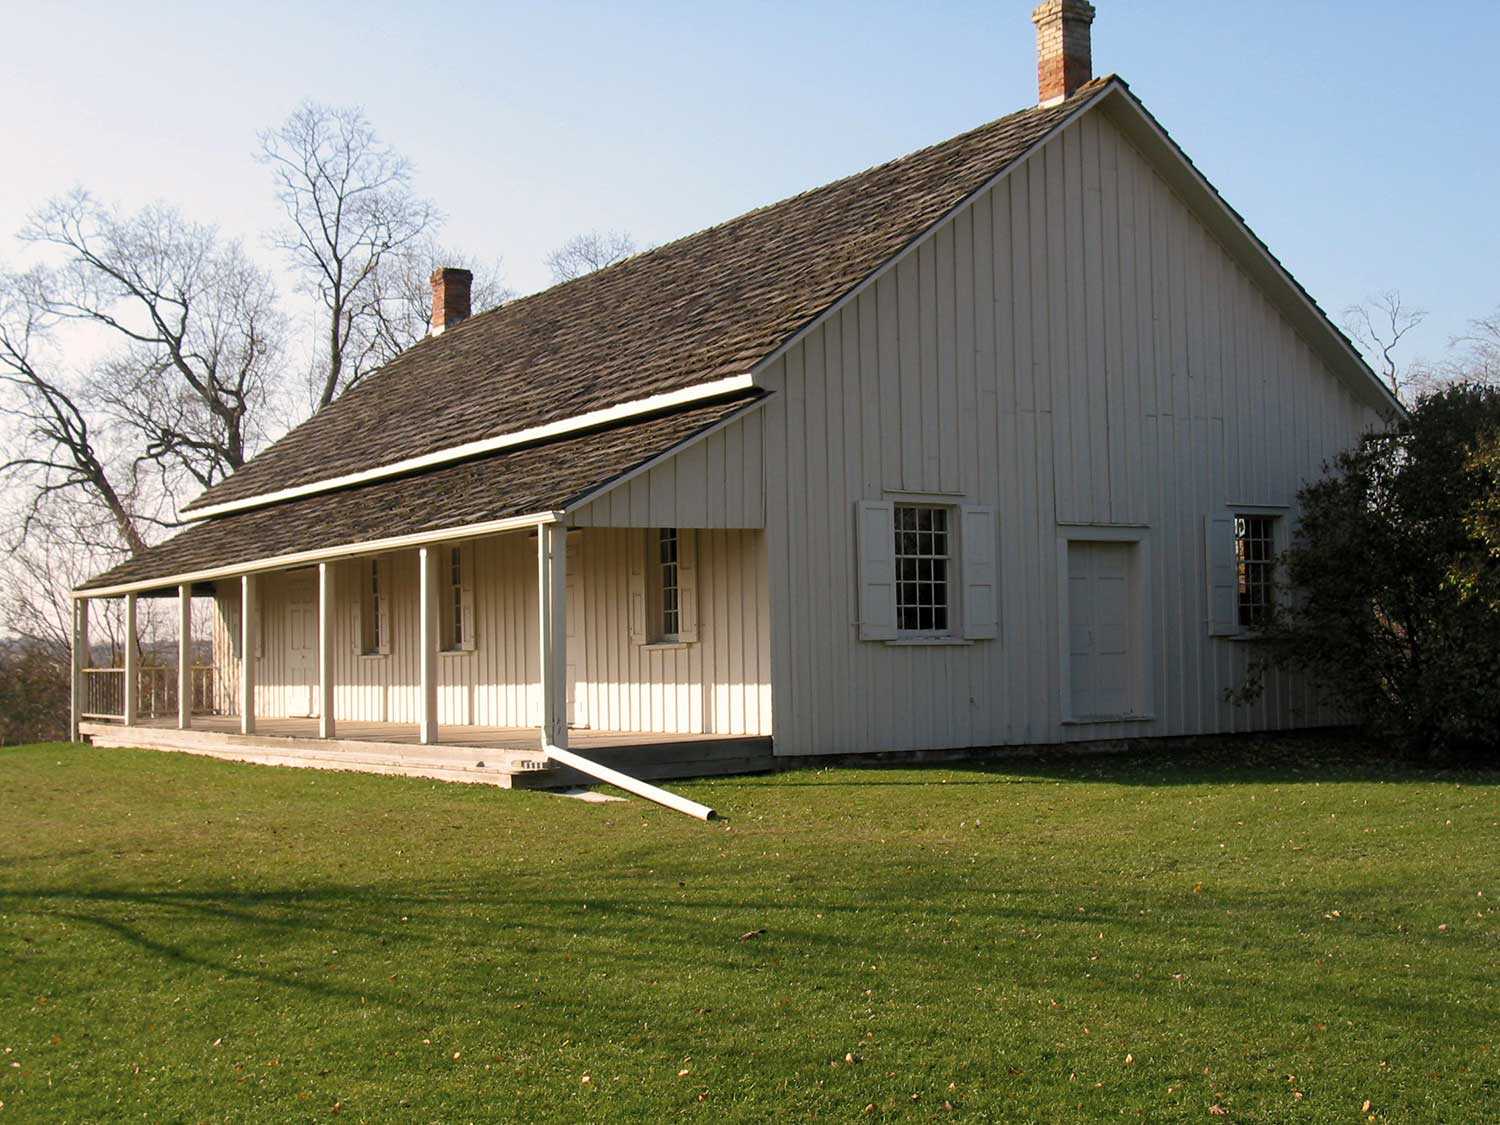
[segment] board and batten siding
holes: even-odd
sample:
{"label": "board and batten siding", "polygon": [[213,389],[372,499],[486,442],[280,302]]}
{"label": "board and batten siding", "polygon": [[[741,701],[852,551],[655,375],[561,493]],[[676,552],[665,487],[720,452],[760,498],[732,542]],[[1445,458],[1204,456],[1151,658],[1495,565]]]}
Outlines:
{"label": "board and batten siding", "polygon": [[[568,616],[570,688],[580,724],[606,730],[765,735],[770,733],[769,609],[763,533],[752,530],[698,530],[699,642],[685,646],[642,647],[629,639],[627,599],[627,543],[644,544],[640,530],[590,528],[569,534]],[[475,637],[473,650],[441,653],[439,659],[439,725],[532,726],[540,721],[536,539],[524,531],[472,541]],[[335,615],[335,719],[416,724],[419,704],[418,619],[418,555],[411,550],[383,555],[389,617],[388,653],[368,656],[357,651],[360,590],[368,565],[360,560],[336,563]],[[289,682],[288,626],[296,623],[287,596],[298,584],[316,580],[316,569],[265,574],[259,577],[260,631],[257,662],[257,715],[290,716],[306,693]],[[224,583],[215,598],[214,655],[224,693],[220,707],[231,712],[238,671],[239,584]]]}
{"label": "board and batten siding", "polygon": [[[1204,519],[1240,504],[1294,506],[1299,485],[1380,418],[1334,374],[1104,113],[1082,115],[756,374],[773,394],[763,410],[776,752],[798,754],[983,746],[1279,728],[1323,722],[1298,679],[1275,675],[1260,702],[1240,708],[1223,699],[1244,673],[1253,646],[1209,634]],[[969,644],[906,646],[859,639],[856,504],[905,493],[995,508],[998,540],[998,637]],[[1150,615],[1143,625],[1149,721],[1064,723],[1062,608],[1066,525],[1106,525],[1140,537]]]}
{"label": "board and batten siding", "polygon": [[572,527],[625,527],[760,528],[764,526],[763,432],[760,408],[754,407],[650,468],[622,482],[570,514],[569,521]]}

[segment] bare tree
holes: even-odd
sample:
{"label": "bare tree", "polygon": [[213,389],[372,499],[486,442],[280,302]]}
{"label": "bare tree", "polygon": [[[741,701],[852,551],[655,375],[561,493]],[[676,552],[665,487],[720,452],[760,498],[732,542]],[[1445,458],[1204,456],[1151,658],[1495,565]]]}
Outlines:
{"label": "bare tree", "polygon": [[[100,545],[73,505],[54,500],[43,504],[37,512],[28,514],[29,530],[23,540],[11,528],[11,543],[0,571],[4,594],[0,602],[0,627],[28,641],[59,663],[67,664],[71,645],[71,608],[67,592],[125,556],[117,545]],[[119,655],[123,633],[121,607],[115,599],[103,599],[92,606],[92,641]]]}
{"label": "bare tree", "polygon": [[275,244],[287,254],[322,307],[324,340],[315,363],[316,405],[321,409],[379,363],[381,355],[381,270],[435,229],[440,217],[432,204],[411,191],[411,163],[380,139],[360,107],[332,107],[309,101],[302,103],[278,128],[261,133],[259,160],[271,168],[287,223],[274,237]]}
{"label": "bare tree", "polygon": [[1450,347],[1458,351],[1458,355],[1444,365],[1447,375],[1491,386],[1500,386],[1500,307],[1493,312],[1470,321],[1466,332],[1450,341]]}
{"label": "bare tree", "polygon": [[637,253],[640,248],[627,232],[595,230],[573,236],[547,256],[546,262],[555,283],[562,283],[613,265]]}
{"label": "bare tree", "polygon": [[1349,306],[1344,313],[1344,327],[1346,332],[1362,349],[1398,399],[1409,390],[1409,385],[1420,372],[1410,370],[1398,361],[1396,353],[1403,339],[1424,322],[1428,314],[1425,310],[1407,305],[1399,290],[1391,289],[1369,297],[1362,303]]}
{"label": "bare tree", "polygon": [[[132,465],[121,469],[100,446],[98,429],[82,405],[78,386],[69,384],[53,365],[54,356],[46,345],[47,313],[39,277],[34,274],[0,276],[0,385],[8,392],[0,403],[7,422],[7,457],[0,465],[0,478],[29,485],[30,496],[20,517],[18,537],[24,540],[51,500],[62,494],[80,495],[79,522],[91,505],[103,506],[117,538],[133,555],[145,549],[146,542],[136,504],[137,481]],[[127,483],[116,484],[122,474]]]}
{"label": "bare tree", "polygon": [[386,260],[375,276],[374,331],[370,354],[375,366],[388,362],[424,337],[430,328],[432,305],[431,274],[440,267],[468,268],[474,276],[471,292],[471,304],[475,312],[497,307],[515,295],[506,285],[499,262],[483,263],[441,246],[430,234]]}
{"label": "bare tree", "polygon": [[103,207],[85,192],[77,190],[42,207],[22,230],[23,239],[61,249],[65,259],[59,269],[36,272],[34,286],[42,310],[49,317],[86,323],[104,331],[118,347],[100,364],[88,390],[89,400],[131,432],[137,460],[157,467],[169,488],[182,473],[203,488],[243,465],[263,435],[259,413],[269,394],[282,353],[286,329],[269,276],[250,261],[237,242],[221,242],[214,228],[190,222],[169,206],[153,205],[127,217]]}

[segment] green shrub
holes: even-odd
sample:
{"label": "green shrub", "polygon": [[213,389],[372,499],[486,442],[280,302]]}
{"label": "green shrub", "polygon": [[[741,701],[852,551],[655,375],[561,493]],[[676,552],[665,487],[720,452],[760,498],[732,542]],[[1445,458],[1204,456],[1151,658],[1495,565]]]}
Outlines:
{"label": "green shrub", "polygon": [[1474,754],[1500,761],[1500,389],[1463,383],[1423,396],[1409,414],[1340,456],[1324,478],[1300,491],[1302,519],[1284,564],[1289,591],[1277,606],[1266,634],[1263,662],[1308,672],[1325,698],[1378,735],[1422,752]]}

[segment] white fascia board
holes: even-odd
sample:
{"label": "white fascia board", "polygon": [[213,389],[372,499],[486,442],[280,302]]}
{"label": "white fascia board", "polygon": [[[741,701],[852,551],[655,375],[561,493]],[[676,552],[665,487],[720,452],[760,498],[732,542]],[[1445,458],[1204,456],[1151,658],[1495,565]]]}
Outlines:
{"label": "white fascia board", "polygon": [[141,580],[105,587],[72,590],[69,596],[75,599],[111,597],[197,582],[292,568],[347,558],[374,555],[392,551],[528,528],[558,521],[565,514],[556,510],[538,513],[336,546],[262,558],[223,566]]}
{"label": "white fascia board", "polygon": [[498,436],[472,441],[369,469],[183,512],[183,519],[199,520],[365,483],[519,446],[540,442],[650,414],[751,389],[755,384],[749,374],[739,374],[631,401]]}

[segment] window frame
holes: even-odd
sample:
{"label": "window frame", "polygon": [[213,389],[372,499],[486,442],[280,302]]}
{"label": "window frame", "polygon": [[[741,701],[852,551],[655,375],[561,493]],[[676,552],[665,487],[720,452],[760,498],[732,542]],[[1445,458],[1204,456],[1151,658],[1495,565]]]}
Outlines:
{"label": "window frame", "polygon": [[472,608],[476,561],[470,542],[444,544],[445,554],[439,555],[438,593],[438,632],[439,652],[444,655],[458,655],[475,651],[477,624]]}
{"label": "window frame", "polygon": [[[892,594],[894,601],[895,643],[929,640],[950,641],[960,637],[959,620],[962,588],[958,553],[955,549],[959,533],[959,505],[947,501],[902,497],[892,499],[892,519],[894,575]],[[940,607],[936,599],[924,607],[919,599],[922,585],[942,588],[943,600]],[[927,529],[922,529],[920,513],[941,514],[943,526],[938,532],[930,520]],[[943,553],[937,554],[929,540],[929,551],[922,551],[922,536],[942,536]],[[919,597],[916,603],[902,602],[905,587],[916,587]],[[903,535],[916,537],[916,552],[904,551]],[[916,612],[918,622],[915,626],[903,625],[903,614],[907,612]],[[920,623],[923,608],[933,611],[930,625],[925,627]],[[903,527],[904,512],[913,512],[913,527]],[[941,608],[943,624],[937,625],[937,611]],[[941,569],[941,579],[931,576]],[[929,563],[924,577],[922,563]]]}
{"label": "window frame", "polygon": [[364,657],[388,657],[390,650],[390,633],[388,588],[390,573],[384,557],[376,556],[361,561],[359,603],[359,656]]}
{"label": "window frame", "polygon": [[[648,541],[648,555],[650,603],[650,644],[681,644],[682,624],[681,548],[682,533],[680,528],[673,526],[652,529],[654,533]],[[672,557],[666,558],[669,543]]]}
{"label": "window frame", "polygon": [[[1263,629],[1266,616],[1273,611],[1280,582],[1279,559],[1282,549],[1283,510],[1237,504],[1231,508],[1234,557],[1235,625],[1240,636],[1254,636]],[[1248,575],[1251,566],[1261,571],[1264,575],[1256,585],[1265,594],[1263,603],[1247,607],[1245,598],[1250,582]],[[1264,521],[1266,533],[1252,538],[1242,533],[1242,525],[1248,530],[1250,521]],[[1246,544],[1254,542],[1259,545],[1266,557],[1248,558]]]}

